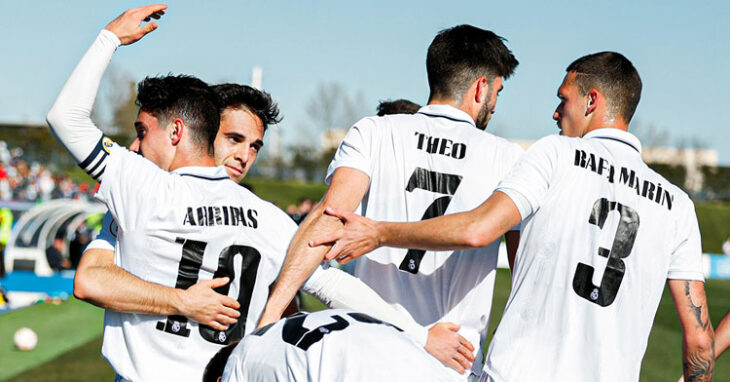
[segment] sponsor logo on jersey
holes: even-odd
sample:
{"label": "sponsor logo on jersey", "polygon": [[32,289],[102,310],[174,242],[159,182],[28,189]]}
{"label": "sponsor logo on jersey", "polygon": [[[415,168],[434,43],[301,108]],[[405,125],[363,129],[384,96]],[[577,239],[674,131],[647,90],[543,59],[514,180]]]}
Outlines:
{"label": "sponsor logo on jersey", "polygon": [[107,137],[103,137],[102,142],[102,146],[103,148],[106,153],[110,153],[111,148],[113,147],[114,143],[111,139]]}
{"label": "sponsor logo on jersey", "polygon": [[647,180],[640,180],[635,170],[626,167],[622,167],[618,170],[607,160],[593,153],[578,149],[575,150],[574,166],[585,169],[604,177],[611,183],[615,183],[617,177],[618,183],[634,189],[637,194],[671,210],[674,198],[674,195],[664,188],[661,183],[656,184]]}

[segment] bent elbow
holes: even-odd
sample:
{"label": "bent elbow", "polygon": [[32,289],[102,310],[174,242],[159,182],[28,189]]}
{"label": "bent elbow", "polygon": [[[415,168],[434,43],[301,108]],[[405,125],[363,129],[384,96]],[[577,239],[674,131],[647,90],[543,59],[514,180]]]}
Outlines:
{"label": "bent elbow", "polygon": [[91,297],[91,291],[92,287],[89,285],[90,283],[86,274],[83,270],[77,270],[74,279],[74,284],[73,293],[74,297],[80,300],[85,301],[90,301]]}
{"label": "bent elbow", "polygon": [[460,241],[466,246],[471,249],[476,249],[481,248],[486,246],[491,242],[487,240],[487,235],[481,230],[477,227],[471,227],[462,232],[462,238]]}

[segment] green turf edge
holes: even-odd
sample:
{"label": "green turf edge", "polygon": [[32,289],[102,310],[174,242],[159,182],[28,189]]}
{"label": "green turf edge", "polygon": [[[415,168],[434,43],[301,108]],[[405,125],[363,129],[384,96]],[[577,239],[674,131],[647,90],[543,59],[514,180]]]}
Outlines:
{"label": "green turf edge", "polygon": [[[0,315],[0,380],[3,380],[53,359],[101,335],[103,330],[103,310],[82,302],[71,297],[69,300],[58,305],[50,304],[39,304]],[[21,327],[30,327],[38,334],[39,340],[37,347],[33,351],[23,352],[15,349],[13,342],[13,333]]]}
{"label": "green turf edge", "polygon": [[11,378],[6,382],[28,382],[32,381],[57,382],[73,381],[78,382],[113,381],[115,374],[106,361],[102,359],[101,354],[102,337],[100,336],[60,356],[33,369],[27,370]]}

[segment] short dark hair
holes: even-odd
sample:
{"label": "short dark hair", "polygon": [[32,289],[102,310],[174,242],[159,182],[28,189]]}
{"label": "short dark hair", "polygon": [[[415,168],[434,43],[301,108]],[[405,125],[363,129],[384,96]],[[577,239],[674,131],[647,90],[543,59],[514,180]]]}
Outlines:
{"label": "short dark hair", "polygon": [[208,85],[196,77],[185,75],[167,75],[169,76],[147,77],[138,84],[136,105],[142,110],[147,111],[158,119],[166,123],[175,118],[181,118],[190,132],[192,140],[206,150],[209,155],[213,155],[213,143],[217,134],[220,118],[218,99]]}
{"label": "short dark hair", "polygon": [[226,364],[232,352],[239,342],[236,341],[222,348],[214,355],[206,366],[203,376],[203,382],[217,382],[218,378],[222,376]]}
{"label": "short dark hair", "polygon": [[429,47],[426,61],[428,80],[430,89],[430,100],[436,98],[456,98],[462,95],[475,80],[485,75],[490,85],[496,76],[500,76],[506,79],[510,77],[519,63],[511,52],[504,44],[505,39],[490,31],[481,29],[470,25],[459,25],[454,27],[440,31],[436,36]]}
{"label": "short dark hair", "polygon": [[606,98],[611,112],[621,116],[625,122],[629,123],[634,114],[640,99],[642,87],[642,83],[638,72],[630,61],[624,56],[619,53],[607,51],[584,56],[576,60],[567,67],[566,72],[576,72],[575,83],[581,96],[585,96],[592,89],[599,90]]}
{"label": "short dark hair", "polygon": [[377,107],[377,115],[380,116],[395,114],[415,114],[419,110],[421,106],[415,103],[405,99],[400,99],[393,101],[390,100],[381,101]]}
{"label": "short dark hair", "polygon": [[281,122],[280,111],[276,102],[274,102],[269,93],[254,88],[249,86],[230,83],[226,83],[212,86],[213,90],[219,98],[219,103],[222,111],[226,108],[240,108],[250,111],[261,119],[264,131],[271,124],[275,124]]}

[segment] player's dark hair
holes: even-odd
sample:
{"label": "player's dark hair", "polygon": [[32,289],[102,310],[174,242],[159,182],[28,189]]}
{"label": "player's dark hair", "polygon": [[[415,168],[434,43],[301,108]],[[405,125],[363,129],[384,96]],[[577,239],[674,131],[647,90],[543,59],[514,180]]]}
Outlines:
{"label": "player's dark hair", "polygon": [[201,80],[192,76],[185,75],[169,76],[147,77],[138,84],[138,88],[136,104],[139,108],[151,114],[164,123],[169,123],[175,118],[181,118],[190,132],[192,140],[206,150],[209,156],[213,154],[213,143],[217,134],[220,121],[218,99],[209,86]]}
{"label": "player's dark hair", "polygon": [[261,119],[265,133],[267,126],[281,122],[280,112],[277,103],[273,101],[269,93],[253,88],[249,86],[230,83],[226,83],[212,86],[213,90],[219,98],[219,103],[222,109],[229,108],[236,108],[248,110]]}
{"label": "player's dark hair", "polygon": [[576,72],[575,82],[580,95],[584,96],[594,89],[599,90],[605,97],[612,112],[622,117],[627,124],[633,116],[639,102],[642,88],[642,83],[638,72],[630,61],[624,56],[619,53],[609,51],[586,55],[576,60],[567,67],[566,72]]}
{"label": "player's dark hair", "polygon": [[419,110],[421,106],[408,100],[404,99],[400,99],[393,101],[390,100],[381,101],[377,107],[377,115],[380,116],[395,114],[414,114]]}
{"label": "player's dark hair", "polygon": [[429,100],[440,98],[457,99],[466,91],[471,84],[481,76],[485,76],[490,85],[497,75],[506,79],[513,74],[518,62],[512,53],[504,44],[505,39],[490,31],[481,29],[470,25],[460,25],[440,31],[436,36],[429,47],[426,62],[430,94]]}
{"label": "player's dark hair", "polygon": [[222,348],[214,355],[206,366],[204,372],[202,382],[217,382],[218,378],[222,376],[226,364],[235,346],[240,342],[236,341]]}

